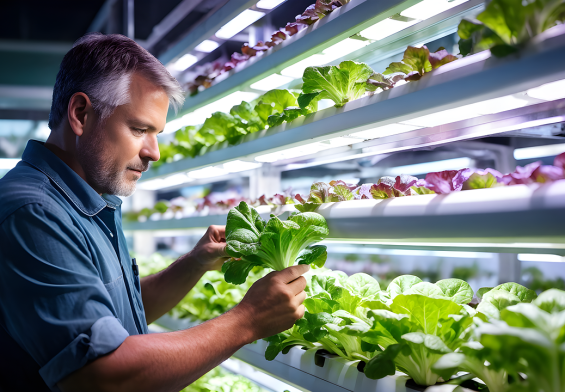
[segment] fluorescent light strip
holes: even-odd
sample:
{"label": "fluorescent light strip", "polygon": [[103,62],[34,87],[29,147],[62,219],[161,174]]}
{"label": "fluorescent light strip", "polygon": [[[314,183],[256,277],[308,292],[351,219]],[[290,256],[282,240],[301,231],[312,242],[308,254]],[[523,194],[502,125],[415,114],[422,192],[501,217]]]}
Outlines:
{"label": "fluorescent light strip", "polygon": [[288,83],[296,79],[295,78],[276,74],[273,74],[257,82],[253,83],[250,87],[257,90],[263,91],[267,91],[275,89]]}
{"label": "fluorescent light strip", "polygon": [[183,71],[185,70],[194,64],[198,61],[197,57],[191,54],[186,54],[181,57],[173,64],[172,63],[172,68],[177,71]]}
{"label": "fluorescent light strip", "polygon": [[274,8],[286,1],[287,0],[260,0],[256,3],[256,7],[262,9],[267,9],[269,10]]}
{"label": "fluorescent light strip", "polygon": [[518,254],[518,260],[522,261],[531,262],[565,262],[565,257],[557,255],[547,254]]}
{"label": "fluorescent light strip", "polygon": [[468,242],[434,242],[433,238],[425,242],[408,242],[401,242],[385,240],[373,239],[351,240],[353,239],[335,239],[329,240],[325,239],[324,244],[353,244],[357,245],[361,244],[387,246],[395,246],[402,247],[406,246],[417,247],[435,247],[480,248],[501,248],[505,249],[520,248],[543,249],[565,250],[565,244],[559,243],[510,243]]}
{"label": "fluorescent light strip", "polygon": [[565,79],[558,81],[554,82],[545,84],[535,88],[530,89],[527,91],[527,95],[535,98],[550,101],[565,98]]}
{"label": "fluorescent light strip", "polygon": [[249,26],[254,23],[265,15],[265,13],[248,9],[245,10],[226,24],[215,33],[216,37],[227,40],[231,38]]}
{"label": "fluorescent light strip", "polygon": [[218,42],[210,40],[205,40],[195,47],[195,50],[200,52],[209,53],[213,51],[218,48],[220,44]]}
{"label": "fluorescent light strip", "polygon": [[180,185],[194,181],[194,179],[189,177],[184,173],[180,173],[164,178],[160,178],[152,179],[138,183],[137,188],[145,190],[157,190]]}
{"label": "fluorescent light strip", "polygon": [[532,159],[551,156],[555,156],[565,152],[565,143],[560,143],[562,144],[557,144],[524,148],[514,150],[514,158],[517,160]]}
{"label": "fluorescent light strip", "polygon": [[421,174],[434,172],[438,172],[446,170],[457,170],[474,166],[474,160],[467,158],[457,158],[453,159],[431,162],[409,165],[394,167],[387,169],[387,174],[394,176],[405,174]]}
{"label": "fluorescent light strip", "polygon": [[[492,258],[492,253],[474,252],[446,251],[414,250],[404,249],[384,249],[365,246],[336,246],[329,243],[328,250],[331,253],[338,253],[347,254],[351,253],[362,254],[377,254],[382,255],[405,256],[434,257],[440,257],[482,259],[488,259]],[[323,241],[319,243],[323,245],[327,243]]]}
{"label": "fluorescent light strip", "polygon": [[405,124],[390,124],[387,125],[351,134],[350,136],[354,137],[358,137],[367,140],[399,134],[422,128],[418,126],[409,125]]}
{"label": "fluorescent light strip", "polygon": [[414,20],[409,22],[405,22],[392,19],[388,18],[358,33],[363,37],[374,40],[381,40],[396,33],[409,27],[419,22],[421,20]]}
{"label": "fluorescent light strip", "polygon": [[15,167],[20,160],[21,159],[15,158],[0,158],[0,169],[5,170],[9,170]]}
{"label": "fluorescent light strip", "polygon": [[296,78],[302,78],[304,71],[307,67],[314,66],[319,66],[325,64],[327,57],[319,54],[315,54],[296,63],[282,70],[281,73],[282,75],[291,77]]}
{"label": "fluorescent light strip", "polygon": [[424,0],[405,10],[400,13],[401,16],[423,20],[425,20],[457,6],[466,2],[470,0],[456,0],[452,1],[444,0]]}
{"label": "fluorescent light strip", "polygon": [[361,40],[355,39],[347,38],[338,43],[323,50],[322,53],[326,58],[326,63],[345,56],[349,54],[370,44],[372,42],[368,40]]}

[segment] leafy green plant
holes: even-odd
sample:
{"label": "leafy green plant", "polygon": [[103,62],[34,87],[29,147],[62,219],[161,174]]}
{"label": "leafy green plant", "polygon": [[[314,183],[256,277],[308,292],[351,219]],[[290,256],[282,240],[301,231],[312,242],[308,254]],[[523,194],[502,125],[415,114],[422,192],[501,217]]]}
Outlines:
{"label": "leafy green plant", "polygon": [[251,269],[256,266],[273,269],[279,271],[292,265],[296,262],[300,264],[310,264],[317,267],[323,266],[327,257],[326,246],[309,246],[324,239],[329,233],[325,219],[319,214],[312,212],[299,213],[290,216],[288,220],[284,221],[273,215],[267,223],[263,221],[255,209],[251,207],[245,202],[241,202],[238,207],[232,208],[228,214],[226,229],[227,253],[234,258],[224,264],[222,268],[227,282],[237,284],[243,283]]}
{"label": "leafy green plant", "polygon": [[301,108],[307,107],[313,99],[330,99],[334,101],[336,107],[340,107],[348,102],[359,98],[366,92],[366,80],[373,74],[373,70],[366,64],[352,61],[345,61],[336,66],[314,67],[309,67],[304,71],[303,80],[303,94],[311,94],[306,96],[303,95],[301,101]]}
{"label": "leafy green plant", "polygon": [[267,391],[245,377],[231,373],[221,367],[218,366],[179,392],[265,392]]}
{"label": "leafy green plant", "polygon": [[458,28],[458,33],[460,37],[459,46],[461,54],[465,56],[474,53],[489,49],[494,56],[501,57],[516,52],[526,42],[533,37],[554,26],[565,21],[565,4],[560,0],[533,0],[529,1],[513,0],[491,0],[483,12],[478,15],[476,20],[463,19]]}
{"label": "leafy green plant", "polygon": [[[542,294],[530,303],[521,303],[507,307],[500,312],[500,320],[492,319],[487,323],[480,324],[476,331],[481,343],[488,354],[486,358],[494,368],[503,369],[515,380],[519,380],[512,386],[511,391],[528,391],[565,392],[565,292],[555,289],[550,289]],[[526,375],[524,381],[520,374]]]}
{"label": "leafy green plant", "polygon": [[399,62],[394,62],[389,65],[383,74],[386,75],[398,74],[402,76],[405,81],[413,81],[418,80],[427,73],[441,66],[453,61],[457,60],[457,57],[450,54],[442,47],[432,54],[424,44],[421,48],[409,46],[404,53],[403,59]]}

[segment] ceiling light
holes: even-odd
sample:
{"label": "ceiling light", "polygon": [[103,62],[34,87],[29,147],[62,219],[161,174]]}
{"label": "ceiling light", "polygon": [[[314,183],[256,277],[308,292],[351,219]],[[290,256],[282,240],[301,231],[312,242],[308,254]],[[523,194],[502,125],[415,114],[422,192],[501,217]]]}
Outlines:
{"label": "ceiling light", "polygon": [[15,167],[16,165],[20,160],[21,159],[13,158],[0,158],[0,169],[7,170],[9,170]]}
{"label": "ceiling light", "polygon": [[420,129],[422,127],[412,125],[400,124],[390,124],[387,125],[351,134],[351,136],[361,138],[367,140],[408,132],[416,129]]}
{"label": "ceiling light", "polygon": [[458,158],[439,161],[394,167],[386,170],[386,174],[394,176],[405,174],[414,175],[421,174],[425,174],[435,172],[440,172],[446,170],[457,170],[474,166],[474,160],[467,158]]}
{"label": "ceiling light", "polygon": [[565,79],[558,81],[554,82],[545,84],[535,88],[529,89],[526,94],[531,97],[549,101],[565,98]]}
{"label": "ceiling light", "polygon": [[327,59],[326,63],[342,57],[347,55],[370,44],[372,42],[368,40],[361,40],[348,38],[344,40],[325,49],[322,53]]}
{"label": "ceiling light", "polygon": [[395,20],[389,18],[382,21],[360,32],[360,36],[374,40],[380,40],[392,35],[413,25],[419,22],[419,20],[415,20],[408,22],[401,21]]}
{"label": "ceiling light", "polygon": [[282,76],[278,74],[273,74],[257,82],[252,84],[250,87],[257,90],[266,91],[272,90],[284,85],[296,79],[291,77],[286,76]]}
{"label": "ceiling light", "polygon": [[195,179],[204,179],[208,178],[221,176],[229,173],[228,172],[228,171],[224,169],[217,166],[209,166],[204,168],[188,172],[188,176]]}
{"label": "ceiling light", "polygon": [[444,0],[424,0],[401,12],[400,15],[411,18],[416,18],[421,20],[425,20],[436,15],[448,10],[468,1],[469,0],[456,0],[452,1]]}
{"label": "ceiling light", "polygon": [[181,57],[173,64],[172,63],[172,68],[177,71],[183,71],[185,70],[194,64],[198,61],[197,57],[191,54],[186,54]]}
{"label": "ceiling light", "polygon": [[180,173],[164,178],[160,178],[152,179],[138,183],[137,188],[145,190],[157,190],[179,185],[193,181],[195,180],[190,178],[184,173]]}
{"label": "ceiling light", "polygon": [[228,171],[230,173],[234,173],[243,171],[252,170],[258,168],[262,166],[262,163],[243,161],[239,160],[236,160],[229,162],[222,165],[224,170]]}
{"label": "ceiling light", "polygon": [[323,56],[324,55],[315,54],[296,63],[282,70],[281,73],[282,75],[289,76],[295,78],[302,78],[304,71],[308,67],[315,66],[319,66],[325,64],[327,57]]}
{"label": "ceiling light", "polygon": [[557,255],[547,254],[518,254],[517,258],[518,258],[519,261],[536,262],[565,262],[565,257]]}
{"label": "ceiling light", "polygon": [[218,48],[220,44],[218,42],[210,40],[205,40],[195,47],[195,50],[202,52],[209,53],[213,51]]}
{"label": "ceiling light", "polygon": [[329,143],[332,147],[336,147],[354,144],[359,142],[362,141],[358,138],[352,137],[338,137],[336,138],[330,139],[326,141],[322,142],[323,143]]}
{"label": "ceiling light", "polygon": [[510,96],[499,97],[501,98],[492,99],[460,107],[459,109],[463,110],[467,110],[473,113],[477,113],[482,115],[489,114],[497,113],[510,110],[527,106],[531,104],[529,101],[515,97],[516,96],[508,95]]}
{"label": "ceiling light", "polygon": [[267,9],[269,10],[274,8],[287,0],[259,0],[256,5],[257,8],[263,9]]}
{"label": "ceiling light", "polygon": [[226,24],[215,33],[216,37],[221,38],[226,40],[231,38],[261,18],[265,15],[265,13],[248,9],[245,10]]}
{"label": "ceiling light", "polygon": [[305,145],[291,148],[279,151],[272,153],[261,155],[255,158],[256,161],[261,162],[275,162],[280,160],[289,159],[312,154],[335,147],[328,144],[322,143],[312,143]]}
{"label": "ceiling light", "polygon": [[432,127],[445,124],[451,123],[476,117],[480,116],[480,114],[472,112],[462,107],[458,108],[452,109],[434,113],[409,120],[403,121],[400,123],[411,125],[423,127]]}
{"label": "ceiling light", "polygon": [[514,151],[514,158],[517,160],[532,159],[558,155],[565,152],[565,143],[560,143],[562,144],[557,144],[541,146],[532,147],[516,149]]}

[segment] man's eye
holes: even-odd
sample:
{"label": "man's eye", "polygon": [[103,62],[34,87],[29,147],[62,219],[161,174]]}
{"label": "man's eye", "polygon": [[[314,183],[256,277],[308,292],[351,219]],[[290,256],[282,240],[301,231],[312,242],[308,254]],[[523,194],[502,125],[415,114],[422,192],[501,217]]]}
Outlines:
{"label": "man's eye", "polygon": [[133,128],[131,129],[137,133],[145,133],[146,131],[145,129]]}

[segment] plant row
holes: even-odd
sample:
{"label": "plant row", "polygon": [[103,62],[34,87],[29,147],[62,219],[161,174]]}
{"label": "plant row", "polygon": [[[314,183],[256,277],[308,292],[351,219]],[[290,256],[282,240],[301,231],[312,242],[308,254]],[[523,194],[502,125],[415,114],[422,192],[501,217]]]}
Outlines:
{"label": "plant row", "polygon": [[280,29],[273,33],[268,41],[259,41],[256,45],[251,46],[247,43],[241,46],[241,53],[236,52],[231,55],[230,60],[224,63],[217,61],[205,64],[197,68],[197,76],[190,82],[186,86],[190,96],[196,95],[200,90],[210,88],[215,78],[224,73],[229,71],[246,62],[252,57],[263,54],[273,47],[278,45],[305,28],[328,15],[334,10],[348,3],[351,0],[317,0],[315,4],[309,5],[302,14],[296,16],[295,21],[288,23],[285,27]]}
{"label": "plant row", "polygon": [[503,174],[494,169],[463,169],[429,173],[422,179],[408,175],[401,175],[396,177],[384,176],[375,184],[348,184],[340,180],[328,183],[318,182],[312,184],[309,195],[293,194],[290,189],[268,198],[264,195],[255,200],[232,194],[225,197],[221,194],[210,194],[196,201],[180,197],[170,201],[162,200],[157,202],[153,208],[148,208],[126,215],[129,220],[146,219],[153,216],[157,219],[170,219],[176,217],[201,216],[205,214],[221,214],[236,206],[243,201],[254,207],[265,206],[274,207],[293,203],[299,211],[315,211],[322,203],[368,199],[381,199],[428,194],[445,194],[459,191],[525,184],[548,183],[565,179],[565,152],[555,158],[553,165],[543,165],[540,160],[522,167],[518,166],[514,172]]}
{"label": "plant row", "polygon": [[493,288],[482,288],[475,294],[468,283],[459,279],[444,279],[434,283],[424,282],[416,276],[404,275],[393,280],[384,290],[375,278],[363,273],[358,273],[348,277],[344,272],[322,269],[327,257],[326,246],[314,245],[328,236],[329,232],[325,219],[315,212],[293,213],[285,222],[273,215],[266,223],[253,208],[243,202],[228,213],[226,228],[227,253],[232,257],[222,268],[227,283],[243,284],[252,268],[281,270],[295,264],[310,264],[314,269],[306,275],[307,281],[304,317],[298,320],[291,329],[266,339],[269,343],[264,358],[271,360],[296,345],[309,349],[317,348],[355,362],[368,378],[377,379],[394,374],[398,370],[410,376],[418,386],[431,386],[441,383],[462,383],[472,378],[479,378],[491,392],[526,391],[565,392],[565,291],[554,289],[546,291],[538,297],[534,291],[515,283],[505,283]]}

